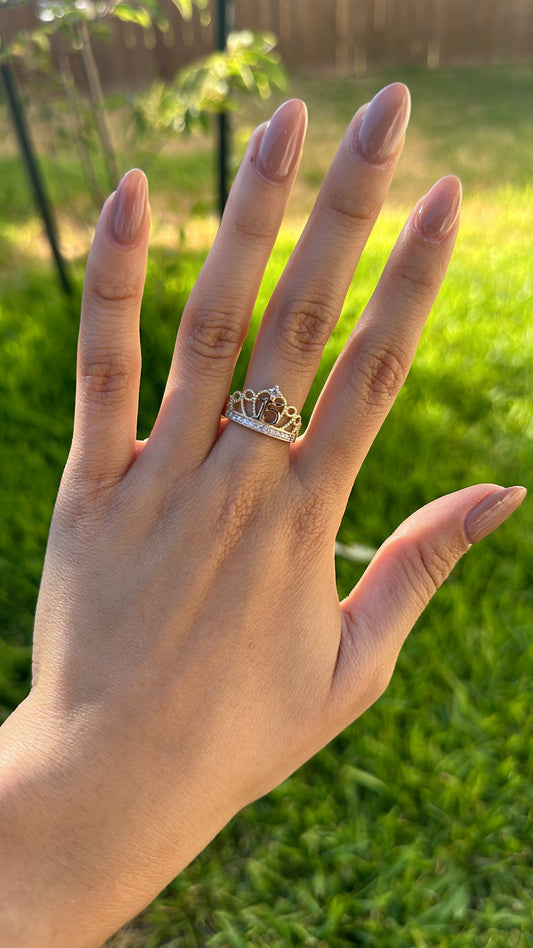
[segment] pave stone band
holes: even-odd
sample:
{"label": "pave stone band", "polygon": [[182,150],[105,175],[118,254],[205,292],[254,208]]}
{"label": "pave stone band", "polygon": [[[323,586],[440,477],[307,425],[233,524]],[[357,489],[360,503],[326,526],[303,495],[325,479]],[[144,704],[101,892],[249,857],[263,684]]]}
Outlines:
{"label": "pave stone band", "polygon": [[295,442],[302,424],[302,419],[296,408],[288,405],[277,384],[271,388],[262,390],[257,393],[250,389],[235,392],[229,396],[224,414],[228,419],[257,432],[287,442]]}

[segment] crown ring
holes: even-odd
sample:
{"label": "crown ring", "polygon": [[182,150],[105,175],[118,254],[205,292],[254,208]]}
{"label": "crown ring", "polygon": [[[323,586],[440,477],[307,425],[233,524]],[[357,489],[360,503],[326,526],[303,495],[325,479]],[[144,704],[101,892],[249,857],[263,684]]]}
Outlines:
{"label": "crown ring", "polygon": [[289,406],[277,385],[257,392],[250,389],[235,392],[229,396],[224,414],[226,418],[250,429],[274,438],[288,442],[295,442],[302,424],[302,419],[296,408]]}

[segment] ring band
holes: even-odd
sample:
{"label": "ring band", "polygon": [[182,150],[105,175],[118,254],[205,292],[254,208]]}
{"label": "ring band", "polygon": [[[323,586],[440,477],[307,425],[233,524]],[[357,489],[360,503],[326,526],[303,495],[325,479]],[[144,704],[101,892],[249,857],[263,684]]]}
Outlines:
{"label": "ring band", "polygon": [[301,427],[302,419],[296,408],[288,405],[277,384],[271,388],[262,390],[257,393],[250,389],[235,392],[229,396],[224,414],[226,418],[254,431],[287,442],[295,442]]}

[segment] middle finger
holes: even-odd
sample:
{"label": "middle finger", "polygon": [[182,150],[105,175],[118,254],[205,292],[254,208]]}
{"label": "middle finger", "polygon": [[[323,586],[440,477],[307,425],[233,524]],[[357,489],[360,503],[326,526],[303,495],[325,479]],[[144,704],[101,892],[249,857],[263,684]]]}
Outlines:
{"label": "middle finger", "polygon": [[347,131],[326,178],[306,227],[265,312],[249,366],[247,386],[257,390],[277,384],[291,404],[301,406],[305,400],[326,343],[338,319],[355,269],[388,191],[399,156],[410,114],[410,97],[407,88],[400,82],[382,89],[367,107],[359,110]]}

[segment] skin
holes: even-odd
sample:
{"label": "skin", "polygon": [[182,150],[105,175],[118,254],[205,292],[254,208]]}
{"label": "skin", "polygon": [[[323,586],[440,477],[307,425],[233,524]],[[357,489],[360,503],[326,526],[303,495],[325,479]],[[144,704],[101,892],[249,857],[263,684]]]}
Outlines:
{"label": "skin", "polygon": [[[335,585],[334,541],[354,479],[405,378],[426,319],[448,265],[458,226],[460,184],[446,177],[413,209],[374,293],[331,374],[305,433],[291,446],[221,419],[234,367],[297,169],[305,126],[304,105],[293,101],[254,133],[234,185],[220,231],[183,314],[161,410],[147,443],[135,440],[140,369],[139,318],[149,233],[145,177],[131,171],[104,207],[87,266],[81,320],[74,438],[54,513],[36,618],[33,689],[0,731],[0,943],[4,946],[46,945],[69,948],[96,946],[147,904],[207,843],[239,809],[277,785],[379,697],[389,680],[399,651],[416,618],[475,536],[477,505],[484,504],[484,533],[496,526],[490,496],[502,493],[496,485],[477,485],[439,499],[411,516],[383,546],[351,595],[339,604]],[[325,181],[308,224],[265,313],[249,368],[247,386],[257,389],[277,383],[291,405],[303,405],[325,343],[336,322],[358,260],[386,194],[402,147],[409,106],[407,89],[395,84],[353,119]],[[501,522],[522,499],[504,492],[496,519]]]}

